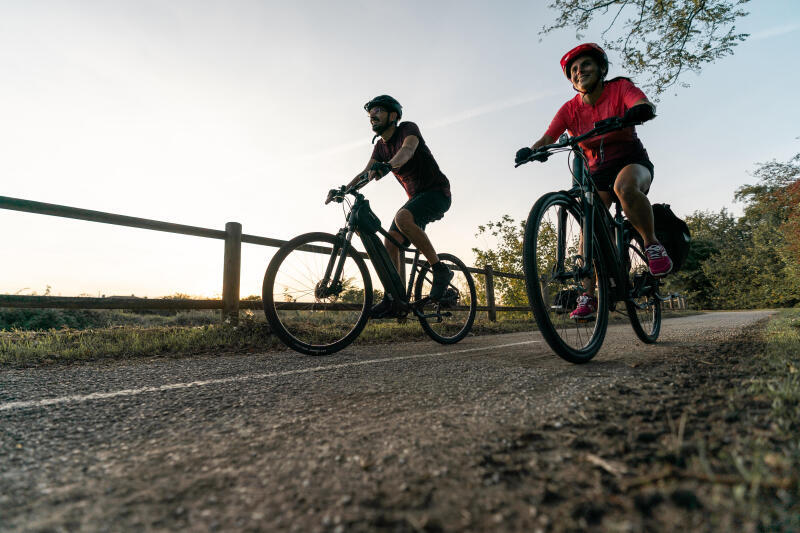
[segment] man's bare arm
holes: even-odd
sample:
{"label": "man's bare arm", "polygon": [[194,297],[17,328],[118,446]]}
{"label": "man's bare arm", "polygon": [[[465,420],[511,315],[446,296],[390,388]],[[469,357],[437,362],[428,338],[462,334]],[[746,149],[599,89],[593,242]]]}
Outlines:
{"label": "man's bare arm", "polygon": [[374,179],[377,175],[375,172],[370,170],[372,166],[376,161],[375,159],[371,158],[368,162],[364,170],[358,173],[347,185],[348,188],[353,186],[356,183],[362,179],[362,177],[365,173],[368,174],[370,180]]}
{"label": "man's bare arm", "polygon": [[394,170],[406,164],[413,156],[419,144],[419,137],[412,135],[405,137],[405,138],[401,147],[395,155],[389,162]]}

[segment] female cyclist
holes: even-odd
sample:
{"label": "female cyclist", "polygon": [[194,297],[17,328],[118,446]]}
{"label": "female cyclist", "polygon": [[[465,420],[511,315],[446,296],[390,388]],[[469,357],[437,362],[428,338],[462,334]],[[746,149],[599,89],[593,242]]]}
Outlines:
{"label": "female cyclist", "polygon": [[[543,136],[530,147],[525,147],[517,151],[516,162],[526,160],[538,147],[555,142],[566,129],[572,137],[580,135],[592,129],[595,122],[615,116],[623,116],[626,121],[641,122],[655,117],[655,107],[629,78],[617,77],[606,81],[608,66],[607,56],[601,47],[593,43],[586,43],[573,48],[562,57],[560,66],[578,94],[560,108]],[[606,207],[610,207],[614,197],[619,199],[624,213],[643,239],[650,272],[655,276],[664,276],[672,270],[672,262],[665,249],[655,236],[652,207],[646,195],[653,180],[654,168],[645,149],[636,134],[634,125],[590,140],[580,144],[587,158],[589,172]],[[577,308],[569,315],[573,318],[588,318],[596,312],[597,302],[594,295],[594,280],[586,280],[584,284],[586,292],[578,298]]]}

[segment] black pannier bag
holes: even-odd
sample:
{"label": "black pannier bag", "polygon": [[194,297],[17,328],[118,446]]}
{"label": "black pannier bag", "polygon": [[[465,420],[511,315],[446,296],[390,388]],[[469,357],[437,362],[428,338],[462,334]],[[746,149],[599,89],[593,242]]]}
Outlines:
{"label": "black pannier bag", "polygon": [[691,235],[688,226],[685,221],[677,217],[671,209],[669,204],[661,204],[657,203],[652,205],[654,218],[655,234],[660,243],[666,248],[667,252],[673,263],[672,273],[680,270],[688,255],[691,239]]}

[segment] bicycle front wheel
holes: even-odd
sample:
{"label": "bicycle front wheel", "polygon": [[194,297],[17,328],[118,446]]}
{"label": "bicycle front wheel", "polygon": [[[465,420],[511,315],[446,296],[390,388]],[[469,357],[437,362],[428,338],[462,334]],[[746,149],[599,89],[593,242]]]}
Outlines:
{"label": "bicycle front wheel", "polygon": [[[296,237],[282,246],[272,259],[265,274],[262,291],[265,314],[273,332],[291,348],[302,353],[312,355],[324,355],[336,352],[347,346],[360,334],[367,322],[372,302],[372,284],[365,262],[351,246],[347,252],[341,265],[340,249],[344,241],[339,237],[325,233],[310,233]],[[340,265],[340,275],[336,275]]]}
{"label": "bicycle front wheel", "polygon": [[[443,253],[438,255],[440,260],[450,268],[454,275],[442,298],[439,302],[427,301],[419,310],[422,315],[418,318],[424,331],[434,340],[443,344],[453,344],[464,338],[470,331],[475,318],[477,301],[474,281],[465,264],[453,255]],[[415,302],[422,302],[430,292],[433,276],[430,266],[426,261],[421,267],[415,285]]]}
{"label": "bicycle front wheel", "polygon": [[661,301],[658,294],[659,281],[650,274],[643,250],[637,239],[632,239],[627,246],[626,266],[628,271],[628,296],[625,302],[630,322],[635,333],[644,343],[655,343],[660,333],[662,314]]}
{"label": "bicycle front wheel", "polygon": [[[582,211],[580,205],[571,197],[563,193],[549,193],[538,200],[531,210],[526,225],[523,246],[523,264],[529,301],[542,336],[559,356],[572,363],[585,363],[592,359],[600,349],[606,333],[609,310],[608,294],[605,268],[599,256],[599,248],[595,239],[594,244],[595,255],[592,267],[587,276],[582,276],[579,270],[583,267],[582,248]],[[578,296],[588,291],[593,283],[597,302],[595,314],[579,318],[572,318],[570,313],[576,309]]]}

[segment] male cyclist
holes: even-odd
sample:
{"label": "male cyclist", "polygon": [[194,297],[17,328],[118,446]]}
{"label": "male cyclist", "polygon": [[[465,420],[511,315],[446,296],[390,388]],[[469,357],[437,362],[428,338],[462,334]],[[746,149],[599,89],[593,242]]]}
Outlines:
{"label": "male cyclist", "polygon": [[[440,261],[424,229],[428,223],[441,219],[451,204],[450,184],[433,157],[416,124],[409,121],[398,123],[402,116],[402,107],[397,100],[387,95],[380,95],[367,102],[364,107],[368,114],[372,129],[378,141],[364,170],[353,179],[348,186],[355,184],[366,173],[370,180],[377,180],[391,171],[405,190],[409,199],[397,212],[388,233],[406,247],[411,243],[417,247],[431,265],[433,276],[430,298],[435,301],[440,299],[453,275],[449,268]],[[405,280],[402,250],[386,238],[384,243],[391,259],[401,276]],[[385,318],[393,316],[391,296],[385,292],[383,300],[373,307],[371,317],[376,318]]]}
{"label": "male cyclist", "polygon": [[[527,160],[535,149],[554,142],[567,129],[572,136],[580,135],[593,128],[594,123],[604,119],[621,116],[628,122],[635,123],[655,118],[655,107],[628,78],[620,77],[606,80],[609,64],[604,50],[593,42],[574,47],[561,58],[561,69],[578,93],[560,108],[543,136],[530,147],[521,148],[516,155],[516,162]],[[585,141],[581,145],[588,161],[588,170],[606,207],[610,206],[615,197],[619,199],[624,213],[643,239],[650,272],[658,277],[668,274],[672,269],[672,262],[665,249],[655,236],[652,208],[647,196],[654,174],[654,168],[633,126]],[[581,319],[593,316],[597,308],[593,279],[584,281],[585,293],[578,298],[577,308],[570,314],[570,318]]]}

